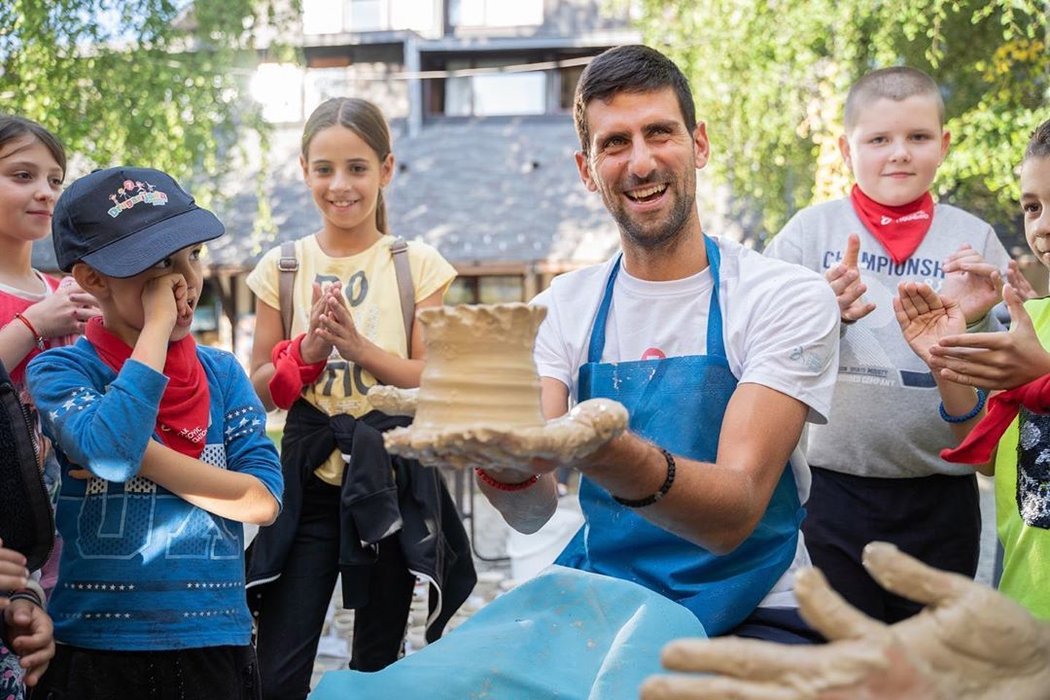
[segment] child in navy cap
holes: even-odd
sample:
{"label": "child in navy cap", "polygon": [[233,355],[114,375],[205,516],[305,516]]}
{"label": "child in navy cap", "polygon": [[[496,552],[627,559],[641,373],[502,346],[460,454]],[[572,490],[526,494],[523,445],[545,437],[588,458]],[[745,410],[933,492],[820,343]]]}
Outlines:
{"label": "child in navy cap", "polygon": [[51,606],[58,651],[38,690],[42,697],[95,698],[258,698],[257,668],[250,640],[251,622],[244,595],[243,523],[270,524],[278,514],[283,483],[275,448],[265,433],[265,413],[245,375],[231,353],[196,345],[189,330],[202,285],[201,244],[223,234],[223,225],[162,171],[120,167],[97,171],[73,183],[61,196],[54,211],[53,236],[59,266],[97,299],[103,315],[88,323],[85,334],[75,345],[47,351],[28,365],[28,383],[65,475],[57,507],[57,527],[66,540]]}

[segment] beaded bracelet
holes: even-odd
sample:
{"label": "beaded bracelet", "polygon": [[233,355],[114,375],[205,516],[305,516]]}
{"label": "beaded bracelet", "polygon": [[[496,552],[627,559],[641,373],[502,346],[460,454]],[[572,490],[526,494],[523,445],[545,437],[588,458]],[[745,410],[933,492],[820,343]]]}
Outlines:
{"label": "beaded bracelet", "polygon": [[528,479],[522,482],[514,483],[503,482],[495,479],[482,469],[476,467],[475,472],[481,482],[495,489],[508,492],[520,491],[529,488],[539,481],[540,475],[535,473]]}
{"label": "beaded bracelet", "polygon": [[657,491],[649,496],[641,499],[626,499],[613,495],[613,499],[618,503],[629,508],[642,508],[653,504],[662,499],[668,492],[674,482],[676,471],[676,465],[675,460],[672,454],[663,448],[659,448],[666,461],[667,469],[665,481]]}
{"label": "beaded bracelet", "polygon": [[941,419],[949,423],[956,424],[964,423],[976,417],[984,407],[986,402],[987,394],[983,389],[976,389],[977,399],[976,405],[966,414],[959,416],[953,416],[947,412],[942,401],[939,405],[939,412]]}

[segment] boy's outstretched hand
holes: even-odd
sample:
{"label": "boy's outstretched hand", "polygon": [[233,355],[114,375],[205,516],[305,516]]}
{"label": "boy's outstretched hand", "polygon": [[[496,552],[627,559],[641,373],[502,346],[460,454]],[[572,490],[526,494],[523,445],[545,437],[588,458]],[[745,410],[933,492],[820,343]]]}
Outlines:
{"label": "boy's outstretched hand", "polygon": [[898,295],[893,301],[894,311],[904,337],[913,351],[928,365],[930,364],[930,348],[945,336],[965,332],[966,323],[959,305],[951,298],[938,296],[928,285],[914,282],[901,282],[898,287]]}
{"label": "boy's outstretched hand", "polygon": [[815,568],[800,572],[795,582],[801,615],[831,643],[820,646],[794,646],[736,638],[674,641],[665,648],[661,660],[667,669],[680,675],[653,676],[642,686],[642,700],[694,700],[730,698],[741,700],[996,700],[1000,698],[1031,700],[1043,699],[1050,684],[1050,623],[1038,621],[1019,605],[991,589],[961,575],[932,569],[886,543],[870,543],[864,550],[864,566],[885,589],[927,605],[920,614],[890,627],[867,617],[846,603]]}
{"label": "boy's outstretched hand", "polygon": [[1011,389],[1050,373],[1050,354],[1042,346],[1020,294],[1011,285],[1004,287],[1003,296],[1012,319],[1010,332],[956,334],[944,337],[930,349],[930,365],[943,378],[953,382],[988,389]]}
{"label": "boy's outstretched hand", "polygon": [[36,685],[46,670],[55,653],[55,647],[52,620],[42,608],[30,601],[23,599],[18,599],[11,602],[3,611],[5,641],[9,647],[19,658],[20,665],[25,671],[25,684],[30,687]]}
{"label": "boy's outstretched hand", "polygon": [[939,294],[957,301],[968,324],[972,324],[983,319],[1000,300],[1003,286],[1002,275],[997,267],[985,261],[982,255],[968,244],[964,244],[960,249],[948,257],[943,267],[946,277]]}
{"label": "boy's outstretched hand", "polygon": [[840,317],[843,323],[852,323],[866,316],[875,309],[875,305],[864,300],[863,295],[867,289],[860,277],[858,262],[860,247],[860,237],[856,234],[849,234],[846,251],[841,262],[827,270],[825,277],[835,294],[840,308]]}

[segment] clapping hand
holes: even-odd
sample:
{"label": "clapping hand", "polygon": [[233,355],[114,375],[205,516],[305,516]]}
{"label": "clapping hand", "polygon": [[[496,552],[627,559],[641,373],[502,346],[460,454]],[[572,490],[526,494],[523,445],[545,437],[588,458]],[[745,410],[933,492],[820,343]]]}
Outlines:
{"label": "clapping hand", "polygon": [[1012,320],[1010,332],[960,333],[945,336],[930,348],[930,365],[943,378],[953,382],[988,389],[1011,389],[1050,373],[1050,354],[1043,348],[1030,317],[1024,306],[1021,294],[1008,284],[1004,289],[1003,295]]}
{"label": "clapping hand", "polygon": [[964,333],[966,325],[962,310],[957,302],[951,298],[939,296],[927,285],[914,282],[901,282],[898,288],[898,295],[893,301],[894,311],[904,337],[913,351],[929,366],[931,362],[930,348],[947,335]]}
{"label": "clapping hand", "polygon": [[1002,275],[997,267],[985,261],[981,254],[965,243],[959,250],[949,256],[943,267],[946,274],[944,283],[940,290],[941,296],[950,298],[958,303],[968,324],[980,321],[1000,301],[1003,284]]}
{"label": "clapping hand", "polygon": [[867,289],[866,285],[862,282],[858,267],[858,259],[860,248],[860,240],[858,234],[849,234],[846,251],[842,260],[839,264],[832,267],[825,273],[825,277],[835,294],[840,308],[840,318],[845,323],[852,323],[869,314],[876,308],[874,304],[865,301],[863,295]]}

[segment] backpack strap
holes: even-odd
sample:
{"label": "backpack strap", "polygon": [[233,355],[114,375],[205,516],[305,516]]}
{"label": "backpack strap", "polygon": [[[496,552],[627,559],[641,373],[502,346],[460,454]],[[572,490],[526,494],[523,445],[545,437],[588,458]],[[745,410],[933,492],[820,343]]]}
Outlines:
{"label": "backpack strap", "polygon": [[286,241],[281,244],[281,255],[278,261],[279,281],[278,279],[279,305],[282,322],[284,339],[290,338],[293,312],[293,292],[295,277],[299,267],[294,241]]}
{"label": "backpack strap", "polygon": [[403,239],[399,237],[394,239],[390,247],[394,265],[404,322],[407,352],[411,354],[412,340],[412,331],[415,311],[414,288],[407,252],[409,244]]}

